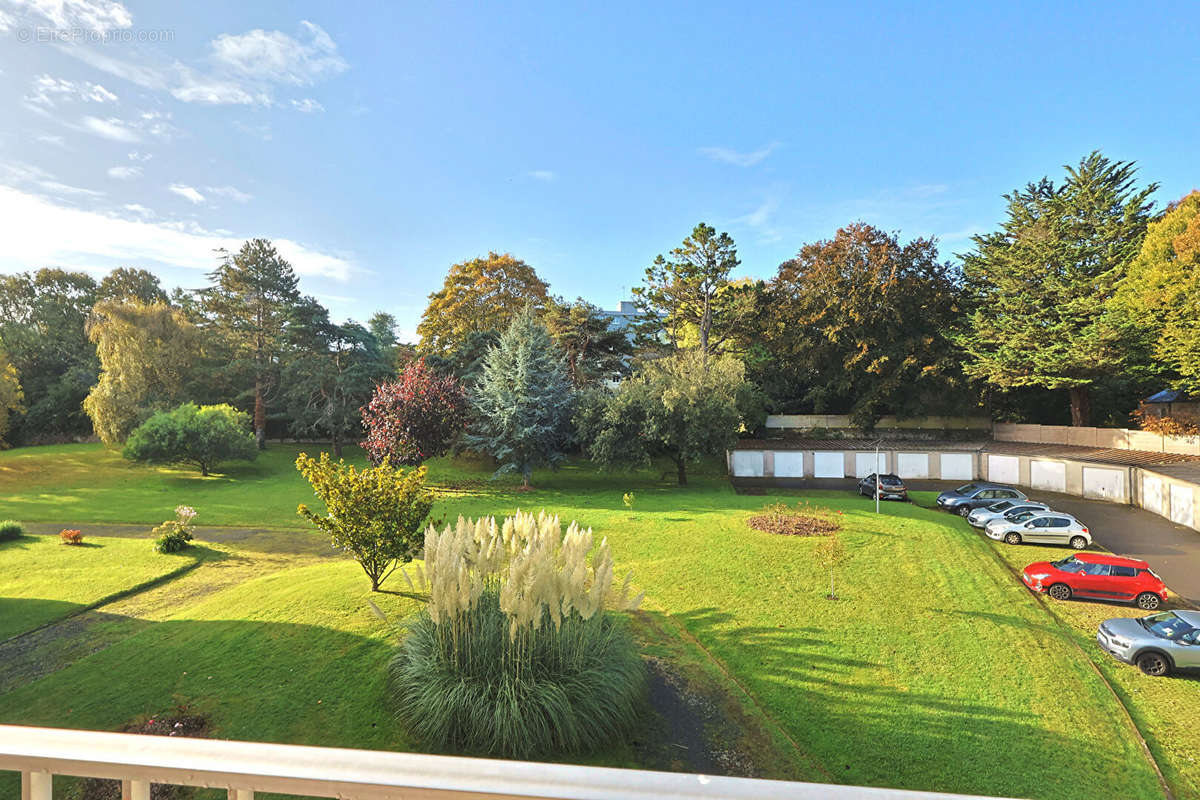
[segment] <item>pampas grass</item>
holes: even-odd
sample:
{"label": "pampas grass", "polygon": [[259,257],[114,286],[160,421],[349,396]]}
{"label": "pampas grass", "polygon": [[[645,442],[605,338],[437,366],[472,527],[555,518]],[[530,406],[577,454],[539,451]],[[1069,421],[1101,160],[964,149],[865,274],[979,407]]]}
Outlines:
{"label": "pampas grass", "polygon": [[431,527],[425,535],[425,569],[416,568],[416,579],[403,575],[412,588],[429,592],[427,607],[416,617],[390,665],[391,689],[400,718],[428,746],[450,751],[519,757],[575,752],[600,747],[630,727],[636,719],[644,689],[644,669],[623,618],[605,608],[633,609],[642,597],[629,599],[630,576],[619,593],[613,593],[613,562],[606,540],[595,547],[592,532],[571,524],[564,536],[558,517],[518,513],[498,526],[494,519],[460,520],[440,532]]}

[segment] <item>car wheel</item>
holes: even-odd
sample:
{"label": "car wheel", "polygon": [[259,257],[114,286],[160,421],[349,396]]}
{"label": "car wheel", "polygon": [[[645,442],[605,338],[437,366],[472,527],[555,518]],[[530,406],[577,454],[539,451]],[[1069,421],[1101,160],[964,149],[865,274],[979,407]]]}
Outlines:
{"label": "car wheel", "polygon": [[1145,674],[1153,676],[1165,676],[1170,674],[1171,668],[1170,664],[1166,657],[1160,653],[1154,652],[1140,654],[1136,660],[1136,666]]}
{"label": "car wheel", "polygon": [[1072,595],[1072,591],[1070,587],[1062,583],[1055,583],[1048,590],[1049,595],[1056,600],[1065,601],[1070,599]]}
{"label": "car wheel", "polygon": [[964,504],[957,509],[957,513],[961,516],[965,518],[970,514],[972,510],[969,506]]}
{"label": "car wheel", "polygon": [[1086,538],[1082,536],[1075,536],[1070,539],[1069,545],[1072,549],[1079,550],[1085,550],[1088,546],[1088,542]]}
{"label": "car wheel", "polygon": [[1011,532],[1005,535],[1004,540],[1007,543],[1011,545],[1018,545],[1022,543],[1022,539],[1019,533],[1015,532]]}
{"label": "car wheel", "polygon": [[1161,598],[1156,594],[1152,592],[1143,592],[1137,596],[1135,601],[1137,606],[1142,610],[1151,611],[1158,609],[1161,603]]}

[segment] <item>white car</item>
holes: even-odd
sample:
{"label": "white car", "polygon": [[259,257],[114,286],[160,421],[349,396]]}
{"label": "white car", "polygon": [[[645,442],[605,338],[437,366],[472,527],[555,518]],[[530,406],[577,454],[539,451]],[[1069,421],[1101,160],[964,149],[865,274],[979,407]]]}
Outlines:
{"label": "white car", "polygon": [[991,505],[975,509],[966,517],[968,523],[977,528],[983,528],[992,520],[1026,511],[1050,511],[1049,506],[1043,503],[1032,501],[1005,500]]}
{"label": "white car", "polygon": [[1025,542],[1055,544],[1071,547],[1076,550],[1083,550],[1091,545],[1092,540],[1089,529],[1078,520],[1070,515],[1053,512],[1026,511],[1012,516],[991,521],[985,528],[985,532],[989,538],[1015,545]]}

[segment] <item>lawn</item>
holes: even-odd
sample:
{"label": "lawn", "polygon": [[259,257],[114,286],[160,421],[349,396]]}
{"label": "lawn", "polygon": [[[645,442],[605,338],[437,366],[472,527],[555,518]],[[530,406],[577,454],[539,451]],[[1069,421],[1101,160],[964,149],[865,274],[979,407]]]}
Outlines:
{"label": "lawn", "polygon": [[190,568],[208,551],[204,548],[195,548],[187,553],[156,554],[147,540],[90,538],[80,545],[64,545],[57,536],[27,536],[0,544],[0,641],[67,616]]}
{"label": "lawn", "polygon": [[[1083,636],[1051,614],[1015,580],[992,546],[956,518],[913,505],[891,504],[877,517],[870,503],[847,493],[811,493],[805,497],[840,512],[851,557],[838,574],[838,601],[827,600],[828,574],[813,561],[814,540],[755,532],[744,518],[767,503],[798,498],[737,496],[718,473],[698,474],[688,489],[675,489],[656,472],[612,476],[579,464],[535,476],[536,492],[522,493],[485,481],[487,469],[478,463],[438,461],[430,472],[442,490],[434,518],[547,508],[609,537],[620,572],[630,568],[647,593],[646,614],[666,636],[697,645],[686,658],[707,660],[706,670],[725,678],[781,746],[760,762],[767,776],[984,794],[1055,798],[1109,797],[1162,797],[1153,772],[1112,694],[1077,646]],[[0,721],[110,728],[183,697],[211,711],[221,737],[401,749],[413,746],[393,723],[382,698],[381,667],[397,634],[369,611],[365,581],[355,564],[329,561],[275,570],[206,597],[59,671],[14,689],[0,699]],[[310,498],[289,464],[297,448],[276,448],[242,474],[210,480],[126,465],[95,446],[43,449],[53,461],[76,461],[55,483],[39,473],[34,449],[0,454],[0,495],[17,496],[24,510],[52,520],[38,493],[77,499],[108,483],[122,499],[100,512],[113,522],[157,521],[179,501],[195,505],[208,523],[291,526],[295,503]],[[1158,688],[1132,695],[1136,719],[1152,724],[1168,715]],[[1173,781],[1187,787],[1187,749],[1162,745],[1155,750]],[[7,481],[9,468],[37,474],[43,485],[21,494]],[[401,620],[413,602],[396,594],[378,596],[389,615]],[[623,747],[588,759],[602,763],[637,763]],[[1196,727],[1171,734],[1196,743]],[[64,507],[96,510],[96,503],[79,500]],[[620,497],[630,489],[637,495],[631,511]],[[94,481],[67,483],[71,475],[92,474]],[[1127,675],[1131,694],[1141,676]]]}

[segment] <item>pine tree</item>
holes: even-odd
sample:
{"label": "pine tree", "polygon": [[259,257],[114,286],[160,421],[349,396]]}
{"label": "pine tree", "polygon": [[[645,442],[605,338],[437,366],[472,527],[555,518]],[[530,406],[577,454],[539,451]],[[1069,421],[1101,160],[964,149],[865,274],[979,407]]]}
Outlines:
{"label": "pine tree", "polygon": [[482,374],[473,397],[475,421],[467,437],[467,445],[493,456],[500,464],[497,474],[516,471],[522,475],[524,486],[528,487],[533,467],[541,465],[555,466],[564,459],[575,398],[563,355],[546,330],[537,322],[532,307],[527,306],[513,320],[497,344],[487,353]]}

